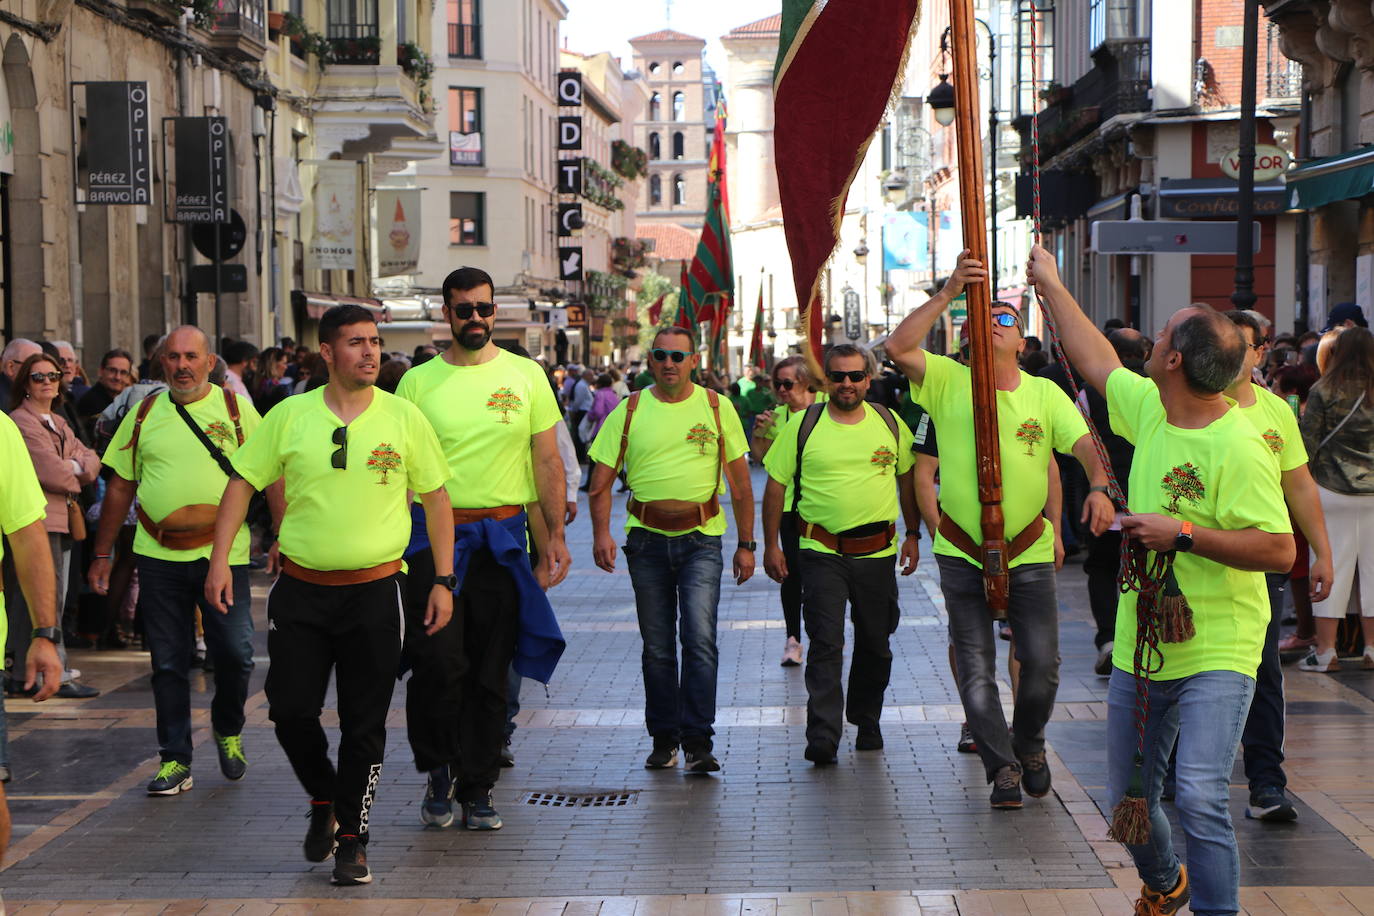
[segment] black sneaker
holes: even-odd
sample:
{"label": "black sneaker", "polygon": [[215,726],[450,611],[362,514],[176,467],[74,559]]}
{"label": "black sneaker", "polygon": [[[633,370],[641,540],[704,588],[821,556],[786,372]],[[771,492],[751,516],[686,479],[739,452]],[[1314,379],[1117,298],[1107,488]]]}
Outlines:
{"label": "black sneaker", "polygon": [[248,765],[243,749],[242,735],[222,736],[212,732],[218,755],[220,767],[223,774],[229,780],[241,780],[245,774]]}
{"label": "black sneaker", "polygon": [[185,764],[175,761],[166,761],[161,763],[158,771],[154,778],[148,785],[146,790],[148,795],[161,796],[172,796],[190,790],[193,786],[190,768]]}
{"label": "black sneaker", "polygon": [[956,748],[957,752],[972,754],[978,752],[978,748],[967,722],[961,723],[960,736]]}
{"label": "black sneaker", "polygon": [[809,741],[804,752],[804,758],[819,767],[837,764],[837,749],[835,745],[821,740]]}
{"label": "black sneaker", "polygon": [[501,749],[499,763],[502,768],[512,768],[516,764],[511,745],[511,738],[507,736]]}
{"label": "black sneaker", "polygon": [[1035,798],[1042,798],[1049,794],[1051,787],[1051,773],[1043,751],[1029,753],[1019,758],[1022,769],[1021,781],[1026,793]]}
{"label": "black sneaker", "polygon": [[993,790],[990,797],[990,804],[994,809],[1005,810],[1013,810],[1022,808],[1023,803],[1020,785],[1021,775],[1019,767],[1012,765],[1005,765],[995,772],[993,783]]}
{"label": "black sneaker", "polygon": [[717,772],[721,769],[721,765],[709,747],[702,745],[685,749],[684,771],[689,774],[703,774]]}
{"label": "black sneaker", "polygon": [[1298,813],[1281,788],[1266,786],[1251,794],[1246,812],[1246,818],[1272,822],[1289,822],[1297,819]]}
{"label": "black sneaker", "polygon": [[334,815],[333,803],[312,801],[308,813],[309,825],[303,845],[305,858],[311,862],[324,862],[335,849],[335,833],[337,826]]}
{"label": "black sneaker", "polygon": [[1114,641],[1109,640],[1100,647],[1094,666],[1094,673],[1100,676],[1110,676],[1113,666],[1112,660],[1114,649]]}
{"label": "black sneaker", "polygon": [[366,861],[365,846],[356,836],[344,835],[339,837],[338,847],[335,851],[335,862],[331,882],[336,885],[352,886],[371,883],[372,877]]}
{"label": "black sneaker", "polygon": [[859,726],[854,748],[860,751],[879,750],[885,747],[880,727],[876,724],[869,726]]}
{"label": "black sneaker", "polygon": [[664,740],[655,739],[653,751],[647,757],[644,765],[646,769],[668,769],[676,766],[678,758],[678,747],[677,742],[670,739]]}
{"label": "black sneaker", "polygon": [[492,795],[489,791],[483,798],[475,801],[466,801],[462,803],[463,824],[468,830],[483,831],[490,831],[502,829],[503,822],[499,814],[492,804]]}

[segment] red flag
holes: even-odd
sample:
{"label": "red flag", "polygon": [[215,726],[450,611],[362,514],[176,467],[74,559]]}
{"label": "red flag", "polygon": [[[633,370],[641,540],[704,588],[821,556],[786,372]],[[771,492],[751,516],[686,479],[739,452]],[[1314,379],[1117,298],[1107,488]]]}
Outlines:
{"label": "red flag", "polygon": [[675,326],[695,332],[697,321],[694,304],[691,299],[691,293],[688,281],[687,264],[683,262],[680,275],[680,284],[678,298],[678,306],[675,319]]}
{"label": "red flag", "polygon": [[824,320],[818,287],[822,269],[837,244],[847,194],[890,99],[893,86],[902,76],[902,63],[921,3],[915,0],[784,0],[779,53],[775,73],[774,145],[783,225],[793,265],[797,299],[809,345],[803,349],[814,372],[818,374]]}
{"label": "red flag", "polygon": [[764,307],[762,282],[760,287],[753,333],[750,346],[749,359],[751,365],[760,370],[766,369],[766,362],[763,350],[764,320]]}
{"label": "red flag", "polygon": [[660,319],[665,300],[668,293],[666,291],[647,309],[647,313],[650,323],[654,325],[658,324]]}

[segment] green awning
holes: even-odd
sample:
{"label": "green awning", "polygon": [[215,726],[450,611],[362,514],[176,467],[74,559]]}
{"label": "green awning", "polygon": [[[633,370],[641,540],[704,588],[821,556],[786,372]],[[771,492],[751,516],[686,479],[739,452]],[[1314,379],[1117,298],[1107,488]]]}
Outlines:
{"label": "green awning", "polygon": [[1374,147],[1366,147],[1353,151],[1308,162],[1286,174],[1286,182],[1290,192],[1289,209],[1312,210],[1336,201],[1360,198],[1374,192]]}

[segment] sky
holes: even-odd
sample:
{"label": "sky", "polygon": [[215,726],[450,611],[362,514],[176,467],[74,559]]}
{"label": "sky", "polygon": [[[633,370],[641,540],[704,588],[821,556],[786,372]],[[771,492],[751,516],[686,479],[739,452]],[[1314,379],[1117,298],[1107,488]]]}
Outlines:
{"label": "sky", "polygon": [[605,50],[621,57],[625,70],[631,67],[632,57],[628,39],[665,28],[670,28],[703,38],[708,42],[706,52],[709,65],[723,78],[726,58],[718,37],[737,27],[781,11],[782,0],[565,0],[570,14],[562,26],[561,35],[566,47],[584,54],[593,54]]}

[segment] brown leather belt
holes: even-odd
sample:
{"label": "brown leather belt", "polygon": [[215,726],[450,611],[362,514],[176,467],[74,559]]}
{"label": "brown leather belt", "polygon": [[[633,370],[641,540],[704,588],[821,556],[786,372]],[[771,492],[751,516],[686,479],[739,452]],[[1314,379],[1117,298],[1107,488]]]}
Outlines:
{"label": "brown leather belt", "polygon": [[501,521],[513,517],[523,511],[523,506],[517,505],[508,505],[486,508],[452,508],[453,521],[455,525],[472,523],[486,519]]}
{"label": "brown leather belt", "polygon": [[293,578],[312,584],[331,586],[339,586],[363,584],[380,580],[392,576],[401,571],[402,563],[400,559],[368,568],[345,570],[317,570],[301,566],[287,557],[281,556],[282,571]]}
{"label": "brown leather belt", "polygon": [[153,522],[140,505],[136,510],[138,521],[147,533],[162,547],[173,550],[187,550],[194,549],[213,543],[215,526],[213,521],[206,525],[176,530],[164,528]]}
{"label": "brown leather belt", "polygon": [[[937,532],[958,549],[972,558],[982,558],[982,549],[968,535],[963,529],[948,516],[941,513]],[[1038,516],[1011,541],[1007,549],[1007,564],[1023,553],[1039,539],[1044,529],[1044,516]]]}
{"label": "brown leather belt", "polygon": [[815,541],[828,549],[845,556],[861,556],[878,552],[889,547],[896,532],[895,523],[889,524],[885,529],[871,535],[857,536],[846,536],[833,533],[822,526],[801,520],[800,537]]}
{"label": "brown leather belt", "polygon": [[662,501],[643,502],[631,497],[627,507],[629,514],[646,526],[657,530],[678,532],[691,530],[704,525],[721,512],[718,495],[714,495],[706,503],[692,504],[689,508],[675,509],[665,508]]}

